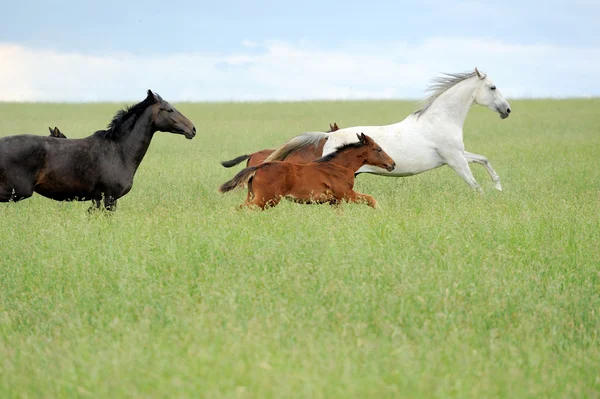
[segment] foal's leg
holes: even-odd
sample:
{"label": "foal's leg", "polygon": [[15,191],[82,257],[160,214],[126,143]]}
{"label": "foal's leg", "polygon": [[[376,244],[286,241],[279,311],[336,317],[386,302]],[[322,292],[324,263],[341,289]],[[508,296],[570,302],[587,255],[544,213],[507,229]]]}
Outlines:
{"label": "foal's leg", "polygon": [[491,178],[494,183],[495,183],[494,188],[501,191],[502,189],[499,177],[491,165],[486,157],[482,155],[472,153],[465,151],[464,153],[465,157],[469,163],[476,163],[484,166]]}
{"label": "foal's leg", "polygon": [[352,190],[350,192],[346,194],[345,199],[350,202],[359,203],[365,203],[370,206],[374,208],[378,207],[377,206],[377,202],[372,196],[364,194],[359,193]]}
{"label": "foal's leg", "polygon": [[471,188],[481,192],[482,190],[481,188],[475,179],[469,167],[468,162],[463,152],[464,151],[452,150],[442,152],[439,151],[440,156],[441,156],[448,166],[454,170]]}

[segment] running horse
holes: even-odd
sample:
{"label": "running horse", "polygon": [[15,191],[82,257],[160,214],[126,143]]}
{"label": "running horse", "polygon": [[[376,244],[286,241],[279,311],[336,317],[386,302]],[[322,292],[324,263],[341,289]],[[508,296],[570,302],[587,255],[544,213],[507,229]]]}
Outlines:
{"label": "running horse", "polygon": [[[314,146],[307,146],[296,152],[286,160],[287,162],[298,163],[308,163],[320,157],[327,138],[324,138],[317,142],[316,142]],[[249,154],[245,154],[228,161],[221,162],[222,166],[229,168],[238,164],[247,159],[246,167],[256,166],[264,162],[267,157],[273,153],[276,149],[265,149]],[[325,133],[330,133],[339,130],[337,123],[329,124],[330,130]]]}
{"label": "running horse", "polygon": [[93,201],[94,205],[89,209],[100,208],[101,199],[106,210],[116,211],[117,200],[125,195],[131,190],[134,176],[148,149],[155,132],[160,131],[183,135],[190,140],[197,134],[193,123],[157,94],[148,89],[146,98],[141,102],[118,112],[113,119],[106,130],[101,130],[85,138],[58,140],[53,137],[46,137],[31,135],[8,136],[0,139],[0,202],[18,201],[31,197],[34,192],[51,199],[59,201]]}
{"label": "running horse", "polygon": [[332,153],[307,164],[296,164],[288,162],[266,162],[256,166],[246,168],[241,171],[231,180],[225,183],[220,187],[219,191],[224,193],[247,183],[248,187],[248,194],[245,203],[241,206],[257,206],[261,209],[271,206],[276,206],[283,197],[287,198],[299,203],[329,203],[334,205],[344,201],[360,203],[366,203],[375,209],[377,201],[371,196],[355,192],[353,189],[356,170],[365,165],[370,165],[390,171],[394,169],[395,163],[391,157],[383,151],[381,147],[368,136],[361,133],[358,137],[358,142],[346,144],[338,148]]}
{"label": "running horse", "polygon": [[325,139],[322,155],[332,153],[338,146],[355,141],[357,132],[364,132],[372,137],[396,161],[396,168],[391,171],[370,165],[363,166],[356,172],[398,177],[411,176],[446,165],[453,169],[471,188],[482,191],[469,168],[469,163],[481,164],[488,172],[497,190],[502,189],[499,177],[485,156],[466,151],[463,139],[463,124],[472,105],[477,104],[484,106],[498,113],[503,120],[511,113],[510,105],[489,77],[475,68],[474,72],[447,74],[434,80],[434,84],[429,89],[431,93],[425,100],[422,107],[398,123],[384,126],[360,126],[341,129],[332,133],[309,132],[291,139],[268,157],[266,161],[282,161],[297,152],[320,143]]}

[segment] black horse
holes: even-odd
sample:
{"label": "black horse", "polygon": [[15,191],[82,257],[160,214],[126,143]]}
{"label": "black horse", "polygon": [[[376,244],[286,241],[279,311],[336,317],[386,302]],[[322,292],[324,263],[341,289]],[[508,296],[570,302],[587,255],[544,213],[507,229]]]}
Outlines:
{"label": "black horse", "polygon": [[188,139],[192,139],[197,131],[191,121],[158,95],[148,90],[146,100],[118,112],[106,130],[101,130],[88,137],[81,139],[62,139],[31,135],[19,135],[0,138],[0,202],[17,201],[28,198],[35,192],[48,198],[59,201],[93,201],[98,209],[103,198],[105,209],[112,211],[116,210],[117,199],[125,195],[130,191],[136,171],[146,153],[155,132],[162,131],[184,135]]}

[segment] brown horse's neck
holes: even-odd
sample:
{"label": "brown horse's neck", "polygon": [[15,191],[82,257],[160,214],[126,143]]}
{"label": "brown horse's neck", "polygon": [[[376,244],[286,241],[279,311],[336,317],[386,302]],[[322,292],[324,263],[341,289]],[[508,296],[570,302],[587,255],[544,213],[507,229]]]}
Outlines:
{"label": "brown horse's neck", "polygon": [[134,167],[134,171],[138,168],[148,149],[154,134],[156,131],[153,126],[151,119],[152,113],[152,107],[148,107],[144,112],[137,120],[129,132],[120,142],[126,163]]}
{"label": "brown horse's neck", "polygon": [[366,154],[369,149],[365,146],[360,146],[362,147],[349,149],[344,151],[330,160],[330,163],[338,165],[351,170],[354,172],[356,171],[366,163]]}

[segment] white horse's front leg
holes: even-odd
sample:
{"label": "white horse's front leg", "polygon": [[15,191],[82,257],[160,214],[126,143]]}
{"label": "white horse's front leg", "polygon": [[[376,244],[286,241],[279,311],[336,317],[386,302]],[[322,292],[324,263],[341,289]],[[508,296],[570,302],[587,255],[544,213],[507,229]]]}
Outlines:
{"label": "white horse's front leg", "polygon": [[475,179],[469,167],[468,162],[465,156],[462,151],[448,151],[440,154],[445,162],[450,167],[472,188],[480,192],[483,191]]}
{"label": "white horse's front leg", "polygon": [[469,163],[476,163],[484,166],[491,178],[494,183],[495,183],[494,188],[502,192],[502,187],[500,182],[500,178],[491,165],[486,157],[482,155],[472,153],[465,151],[464,154],[465,157]]}

